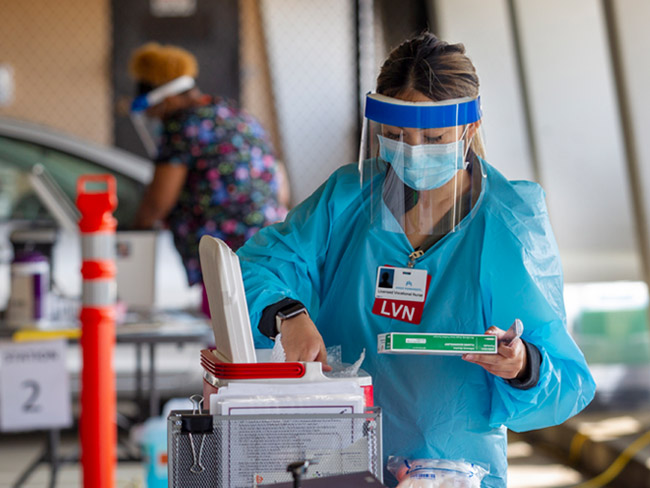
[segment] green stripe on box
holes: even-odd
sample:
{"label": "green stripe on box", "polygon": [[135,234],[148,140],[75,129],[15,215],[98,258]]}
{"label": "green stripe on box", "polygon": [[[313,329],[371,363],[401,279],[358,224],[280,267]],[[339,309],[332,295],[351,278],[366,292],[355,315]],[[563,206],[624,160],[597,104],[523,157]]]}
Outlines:
{"label": "green stripe on box", "polygon": [[405,334],[394,333],[386,335],[386,349],[389,350],[437,351],[452,352],[478,352],[489,353],[496,352],[497,348],[497,342],[496,337],[487,335],[441,334]]}

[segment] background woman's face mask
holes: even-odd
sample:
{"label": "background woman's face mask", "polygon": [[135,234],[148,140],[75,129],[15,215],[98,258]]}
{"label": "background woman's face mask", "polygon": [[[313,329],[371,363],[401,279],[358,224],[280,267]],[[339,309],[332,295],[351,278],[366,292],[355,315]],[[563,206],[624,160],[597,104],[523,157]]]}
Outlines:
{"label": "background woman's face mask", "polygon": [[457,171],[464,168],[464,139],[446,144],[424,144],[413,146],[403,142],[378,135],[380,150],[380,157],[391,165],[398,177],[408,186],[419,191],[439,188],[451,180]]}

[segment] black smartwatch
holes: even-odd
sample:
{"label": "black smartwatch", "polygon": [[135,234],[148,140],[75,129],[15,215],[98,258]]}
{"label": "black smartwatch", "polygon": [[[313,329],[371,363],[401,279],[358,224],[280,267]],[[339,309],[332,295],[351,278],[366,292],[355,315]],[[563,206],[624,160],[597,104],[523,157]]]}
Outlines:
{"label": "black smartwatch", "polygon": [[283,320],[291,318],[303,313],[307,313],[307,309],[305,308],[303,304],[298,302],[299,303],[293,303],[280,309],[276,314],[276,330],[279,335],[281,331],[281,325]]}

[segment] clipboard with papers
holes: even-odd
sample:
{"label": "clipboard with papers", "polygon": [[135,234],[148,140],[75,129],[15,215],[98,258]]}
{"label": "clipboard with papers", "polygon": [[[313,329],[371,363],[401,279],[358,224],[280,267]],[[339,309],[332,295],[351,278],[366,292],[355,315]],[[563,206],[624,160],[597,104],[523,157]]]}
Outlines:
{"label": "clipboard with papers", "polygon": [[376,406],[359,414],[338,413],[221,415],[184,411],[172,411],[168,419],[168,456],[169,486],[173,488],[202,487],[236,488],[253,487],[292,481],[286,466],[300,460],[309,460],[311,468],[303,480],[329,477],[367,471],[381,481],[383,471],[381,448],[381,412]]}

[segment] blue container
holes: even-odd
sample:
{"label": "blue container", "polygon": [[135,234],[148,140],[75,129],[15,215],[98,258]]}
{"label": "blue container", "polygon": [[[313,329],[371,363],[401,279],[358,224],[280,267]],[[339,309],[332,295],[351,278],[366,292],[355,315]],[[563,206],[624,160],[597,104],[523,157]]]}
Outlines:
{"label": "blue container", "polygon": [[146,486],[149,488],[167,488],[168,484],[167,447],[167,420],[163,417],[152,417],[145,422],[142,437],[142,444],[145,467],[145,472]]}

